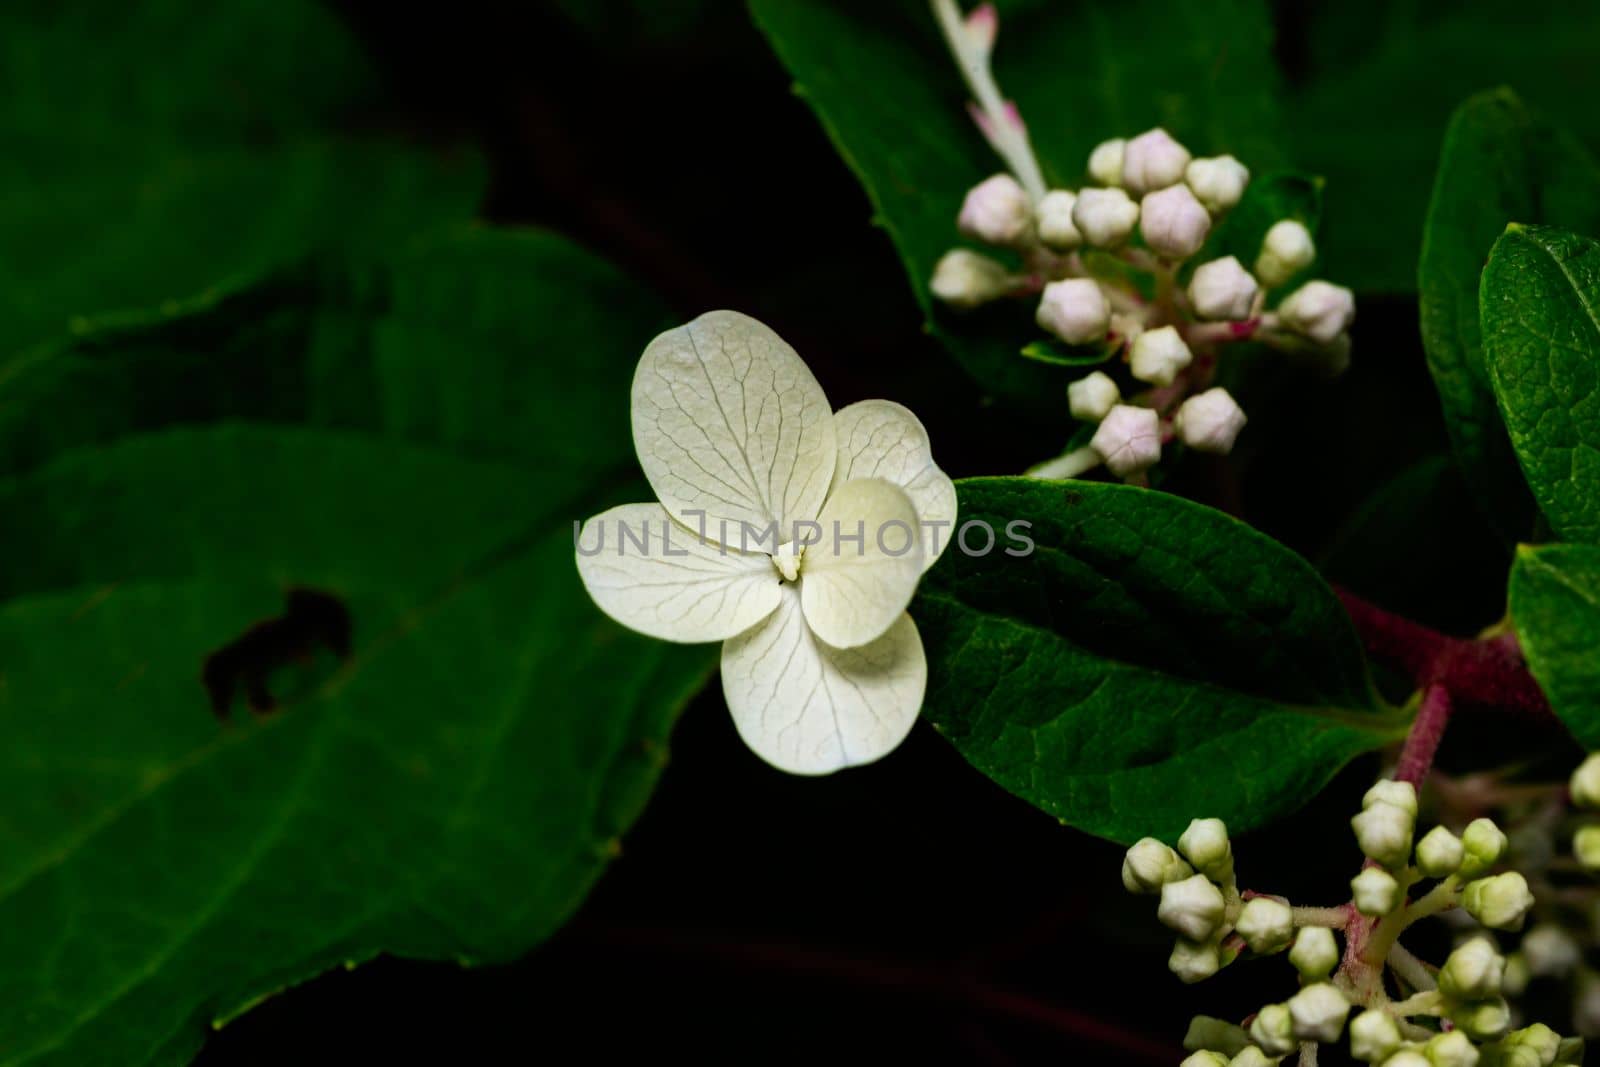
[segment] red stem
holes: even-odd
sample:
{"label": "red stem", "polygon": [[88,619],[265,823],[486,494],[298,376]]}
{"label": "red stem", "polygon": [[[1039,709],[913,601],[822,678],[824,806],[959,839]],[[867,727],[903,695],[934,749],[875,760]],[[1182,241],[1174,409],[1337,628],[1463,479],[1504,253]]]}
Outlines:
{"label": "red stem", "polygon": [[1416,717],[1403,745],[1394,775],[1396,780],[1410,783],[1419,790],[1431,767],[1452,710],[1452,700],[1449,689],[1444,684],[1434,683],[1426,688]]}

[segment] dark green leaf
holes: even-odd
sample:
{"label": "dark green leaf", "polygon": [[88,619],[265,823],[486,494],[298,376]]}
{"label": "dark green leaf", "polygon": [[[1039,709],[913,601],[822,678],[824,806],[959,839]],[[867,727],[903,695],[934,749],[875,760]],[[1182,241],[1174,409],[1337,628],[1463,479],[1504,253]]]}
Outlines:
{"label": "dark green leaf", "polygon": [[380,101],[371,65],[333,13],[310,0],[244,0],[223,7],[164,0],[123,3],[27,0],[0,9],[0,211],[0,365],[14,350],[61,332],[73,317],[188,297],[228,277],[248,277],[326,245],[377,247],[421,231],[440,219],[464,219],[475,211],[482,187],[481,166],[470,152],[447,157],[359,127],[371,122]]}
{"label": "dark green leaf", "polygon": [[1600,169],[1579,143],[1533,115],[1511,91],[1502,89],[1472,97],[1456,112],[1447,131],[1424,231],[1418,278],[1422,335],[1430,369],[1440,394],[1455,455],[1466,478],[1501,534],[1513,539],[1527,534],[1534,507],[1502,424],[1484,363],[1478,313],[1478,283],[1491,246],[1510,222],[1555,224],[1583,231],[1600,231]]}
{"label": "dark green leaf", "polygon": [[1117,350],[1107,346],[1069,346],[1053,340],[1039,340],[1025,345],[1020,351],[1025,358],[1048,364],[1070,367],[1086,367],[1102,364],[1110,360]]}
{"label": "dark green leaf", "polygon": [[[1123,842],[1148,834],[1171,838],[1196,816],[1219,816],[1237,830],[1259,825],[1301,806],[1351,757],[1396,739],[1404,727],[1374,696],[1356,634],[1336,598],[1308,564],[1290,551],[1226,515],[1167,494],[1108,484],[997,478],[958,482],[962,522],[987,521],[1000,538],[995,552],[970,557],[955,545],[928,576],[914,609],[931,665],[925,714],[979,769],[1019,796],[1075,827]],[[1006,554],[1008,524],[1025,520],[1037,550],[1020,558]],[[983,531],[974,527],[967,544],[982,548]]]}
{"label": "dark green leaf", "polygon": [[1510,582],[1510,612],[1530,668],[1557,714],[1586,749],[1600,748],[1600,640],[1600,547],[1589,545],[1520,546]]}
{"label": "dark green leaf", "polygon": [[[318,970],[378,953],[469,961],[510,959],[548,935],[574,910],[652,788],[676,711],[703,680],[714,653],[639,639],[608,622],[590,605],[573,568],[571,522],[620,499],[643,499],[627,422],[627,385],[637,353],[663,323],[663,309],[607,266],[550,235],[471,230],[425,242],[383,267],[319,267],[202,303],[165,321],[129,322],[22,364],[0,388],[8,549],[0,566],[0,735],[10,799],[0,857],[0,1058],[8,1064],[169,1063],[193,1051],[208,1024]],[[337,597],[352,623],[349,657],[313,669],[284,663],[333,641],[334,624],[301,634],[279,623],[233,646],[253,626],[280,615],[294,586]],[[241,695],[259,678],[281,705],[270,717],[251,716]],[[214,718],[202,676],[236,688],[229,722]]]}
{"label": "dark green leaf", "polygon": [[1600,543],[1600,245],[1588,238],[1545,227],[1512,227],[1495,243],[1481,281],[1481,328],[1488,371],[1511,441],[1533,494],[1553,529],[1564,539]]}
{"label": "dark green leaf", "polygon": [[[750,0],[756,20],[873,202],[877,219],[893,240],[932,329],[984,387],[1023,403],[1056,407],[1063,381],[1055,371],[1018,357],[1017,346],[1038,333],[1029,307],[1016,306],[965,316],[935,307],[927,286],[938,257],[959,241],[954,223],[965,191],[1003,166],[966,116],[966,90],[925,3],[865,4],[834,0]],[[1092,4],[1003,3],[995,64],[1000,86],[1020,107],[1048,182],[1073,189],[1083,184],[1088,153],[1100,141],[1162,125],[1199,154],[1231,152],[1258,169],[1279,163],[1270,21],[1261,2],[1233,0],[1198,7],[1169,0],[1136,0],[1112,10]]]}

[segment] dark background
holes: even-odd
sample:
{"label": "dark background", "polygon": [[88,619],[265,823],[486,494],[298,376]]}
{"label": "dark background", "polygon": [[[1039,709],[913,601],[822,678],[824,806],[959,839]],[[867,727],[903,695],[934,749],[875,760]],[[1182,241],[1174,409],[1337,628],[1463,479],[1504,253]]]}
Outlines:
{"label": "dark background", "polygon": [[[879,1056],[949,1062],[1175,1063],[1187,1017],[1203,1009],[1234,1017],[1293,991],[1283,963],[1240,967],[1187,991],[1164,968],[1170,941],[1154,918],[1154,901],[1121,892],[1119,848],[1066,829],[997,788],[925,728],[880,765],[813,782],[773,773],[739,743],[715,685],[685,712],[660,789],[612,868],[565,932],[518,964],[477,970],[388,959],[316,980],[278,996],[212,1036],[199,1062],[211,1066],[291,1061],[510,1062],[639,1056],[721,1062],[853,1061]],[[484,213],[496,222],[549,225],[596,249],[663,293],[686,318],[718,306],[761,317],[803,353],[836,405],[888,395],[918,410],[952,476],[1015,471],[1060,451],[1067,419],[1035,424],[990,406],[925,334],[897,259],[863,193],[736,2],[671,5],[642,25],[623,3],[418,5],[353,0],[339,5],[392,77],[398,105],[384,120],[426,138],[474,138],[489,156],[493,176]],[[1463,634],[1495,621],[1502,609],[1506,551],[1483,532],[1462,489],[1449,481],[1428,500],[1428,522],[1380,538],[1341,527],[1372,488],[1446,447],[1436,399],[1420,354],[1414,299],[1362,300],[1352,372],[1336,383],[1277,377],[1270,402],[1251,405],[1250,448],[1227,464],[1195,464],[1176,474],[1176,489],[1225,505],[1319,561],[1359,591]],[[1351,767],[1291,825],[1235,843],[1244,883],[1313,903],[1333,903],[1358,861],[1345,821],[1379,766],[1371,759]],[[1291,75],[1304,46],[1296,5],[1284,5],[1279,45]],[[1470,723],[1448,741],[1445,760],[1475,744]]]}

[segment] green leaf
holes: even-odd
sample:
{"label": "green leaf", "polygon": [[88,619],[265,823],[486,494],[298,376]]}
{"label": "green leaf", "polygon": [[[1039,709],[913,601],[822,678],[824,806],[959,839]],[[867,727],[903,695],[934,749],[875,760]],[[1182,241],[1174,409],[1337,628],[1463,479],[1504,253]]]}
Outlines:
{"label": "green leaf", "polygon": [[372,66],[332,11],[309,0],[245,0],[222,7],[163,0],[110,4],[92,0],[24,1],[0,8],[0,135],[7,147],[0,165],[0,356],[59,333],[77,316],[185,298],[227,277],[250,277],[324,246],[381,247],[445,220],[472,216],[483,189],[482,167],[470,152],[445,155],[369,131],[381,102]]}
{"label": "green leaf", "polygon": [[[963,315],[935,306],[928,288],[935,262],[959,240],[954,223],[965,191],[1003,166],[966,115],[966,90],[925,3],[866,4],[835,0],[750,0],[754,17],[838,149],[864,185],[880,223],[895,243],[930,327],[985,389],[1026,404],[1055,409],[1065,380],[1058,371],[1018,358],[1017,347],[1038,334],[1030,305],[1016,303]],[[1075,189],[1083,184],[1088,154],[1099,141],[1163,125],[1198,154],[1231,152],[1256,169],[1278,165],[1276,79],[1270,55],[1271,27],[1265,5],[1254,0],[1227,0],[1201,8],[1171,0],[1134,0],[1111,11],[1094,5],[1048,5],[1018,1],[1003,4],[994,69],[1002,91],[1017,102],[1048,182]],[[1131,47],[1128,27],[1137,27],[1137,47]]]}
{"label": "green leaf", "polygon": [[1600,658],[1595,654],[1600,645],[1600,547],[1589,545],[1520,546],[1510,580],[1510,612],[1523,650],[1531,670],[1557,714],[1585,749],[1600,749]]}
{"label": "green leaf", "polygon": [[[8,550],[0,564],[0,737],[10,799],[0,845],[0,1058],[5,1064],[170,1063],[193,1052],[209,1024],[319,970],[379,953],[471,962],[512,959],[559,927],[601,871],[657,778],[676,711],[704,680],[715,651],[667,645],[623,632],[592,607],[573,566],[571,523],[619,500],[644,499],[627,422],[627,385],[639,350],[665,322],[664,309],[605,264],[548,234],[466,230],[423,242],[382,266],[321,263],[164,317],[129,322],[35,358],[0,385],[0,513],[6,514]],[[337,663],[337,612],[309,631],[274,622],[295,587],[335,596],[350,618],[350,654]],[[254,717],[235,694],[227,722],[214,717],[203,679],[245,691],[260,677],[281,707]],[[322,646],[319,667],[288,663]]]}
{"label": "green leaf", "polygon": [[[1111,484],[995,478],[959,481],[961,524],[986,521],[998,534],[995,552],[971,557],[954,545],[928,575],[914,609],[931,668],[924,713],[974,765],[1006,788],[1072,826],[1125,843],[1147,834],[1172,839],[1196,816],[1219,816],[1239,831],[1265,823],[1305,803],[1352,757],[1399,738],[1404,726],[1374,695],[1357,636],[1336,598],[1307,563],[1282,546],[1226,515],[1173,496]],[[1037,548],[1024,556],[1021,542],[1007,534],[1030,536]],[[985,535],[974,526],[966,544],[981,549]]]}
{"label": "green leaf", "polygon": [[1448,128],[1424,230],[1418,278],[1422,335],[1430,369],[1440,394],[1454,451],[1462,471],[1498,530],[1512,540],[1527,533],[1534,508],[1497,410],[1484,361],[1478,311],[1478,283],[1491,246],[1510,222],[1556,224],[1579,230],[1600,231],[1600,168],[1579,143],[1531,113],[1514,93],[1503,89],[1477,95],[1458,108]]}
{"label": "green leaf", "polygon": [[1071,367],[1087,367],[1105,363],[1116,354],[1117,349],[1109,346],[1070,346],[1054,340],[1048,339],[1028,343],[1020,350],[1022,357],[1051,365]]}
{"label": "green leaf", "polygon": [[1600,111],[1591,105],[1600,89],[1600,70],[1593,61],[1593,43],[1600,35],[1600,5],[1566,1],[1509,5],[1496,0],[1453,0],[1449,3],[1394,3],[1389,0],[1347,0],[1341,3],[1284,5],[1279,46],[1298,72],[1294,89],[1284,97],[1289,156],[1298,164],[1328,180],[1319,272],[1331,280],[1367,291],[1410,292],[1418,281],[1416,267],[1422,233],[1417,224],[1428,211],[1430,185],[1440,160],[1440,136],[1463,99],[1490,86],[1509,85],[1524,99],[1592,145],[1600,144]]}
{"label": "green leaf", "polygon": [[1495,243],[1481,281],[1481,326],[1486,364],[1501,413],[1529,486],[1552,528],[1565,540],[1600,542],[1600,245],[1588,238],[1550,228],[1513,226]]}

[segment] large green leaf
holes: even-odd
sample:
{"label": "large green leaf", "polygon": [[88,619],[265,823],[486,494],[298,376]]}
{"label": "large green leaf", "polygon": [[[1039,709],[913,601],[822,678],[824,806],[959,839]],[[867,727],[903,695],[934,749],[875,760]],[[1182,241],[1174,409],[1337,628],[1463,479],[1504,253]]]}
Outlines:
{"label": "large green leaf", "polygon": [[360,124],[372,125],[381,101],[371,65],[330,9],[309,0],[250,0],[211,6],[179,0],[19,0],[0,9],[0,355],[59,333],[73,316],[187,297],[227,276],[248,277],[328,244],[377,246],[440,220],[470,217],[482,192],[482,168],[470,153],[448,156],[386,136],[358,132]]}
{"label": "large green leaf", "polygon": [[1555,544],[1542,546],[1521,546],[1510,577],[1510,611],[1523,651],[1553,710],[1587,749],[1600,748],[1600,641],[1600,546]]}
{"label": "large green leaf", "polygon": [[[550,235],[470,230],[427,241],[383,267],[311,267],[149,322],[128,321],[21,365],[0,388],[0,501],[9,547],[0,566],[0,737],[10,798],[0,828],[0,1063],[131,1065],[176,1062],[197,1047],[205,1027],[289,982],[379,952],[468,961],[509,959],[545,937],[572,913],[654,784],[675,713],[704,679],[713,655],[624,633],[593,609],[574,572],[570,524],[611,502],[643,498],[627,421],[627,384],[638,351],[664,323],[663,308],[605,265]],[[333,669],[272,672],[279,711],[259,718],[235,701],[229,722],[214,717],[201,676],[209,657],[281,611],[291,587],[338,597],[352,624],[350,654]],[[292,634],[270,626],[206,671],[247,688],[258,669],[306,650]]]}
{"label": "large green leaf", "polygon": [[[938,257],[959,241],[954,222],[966,190],[1003,167],[966,115],[966,90],[925,3],[866,4],[835,0],[750,0],[756,20],[873,202],[877,220],[893,240],[931,327],[986,389],[1035,405],[1059,405],[1061,389],[1075,373],[1019,358],[1018,348],[1039,333],[1025,301],[962,316],[934,306],[927,284]],[[1099,141],[1163,125],[1198,153],[1232,152],[1259,170],[1278,164],[1275,80],[1270,54],[1271,28],[1264,5],[1254,0],[1228,0],[1199,7],[1170,0],[1135,0],[1112,9],[1089,2],[1050,4],[1003,2],[995,65],[1001,89],[1018,103],[1049,183],[1075,188],[1084,183],[1087,155]]]}
{"label": "large green leaf", "polygon": [[[1304,804],[1350,758],[1398,738],[1404,716],[1383,708],[1372,689],[1356,634],[1336,598],[1307,563],[1282,546],[1220,512],[1162,493],[1108,484],[997,478],[958,482],[962,523],[985,521],[1000,535],[995,552],[970,556],[954,545],[928,577],[913,609],[929,655],[930,677],[925,714],[975,766],[1010,790],[1070,825],[1123,842],[1148,834],[1172,838],[1196,816],[1219,816],[1237,830],[1259,825]],[[1008,556],[1005,530],[1016,520],[1031,523],[1032,554]],[[986,539],[975,526],[967,543],[978,550]]]}
{"label": "large green leaf", "polygon": [[1483,359],[1478,310],[1479,279],[1491,247],[1509,223],[1545,223],[1600,233],[1600,168],[1579,143],[1531,113],[1511,91],[1502,89],[1474,96],[1456,112],[1447,131],[1424,230],[1418,277],[1422,336],[1458,464],[1497,528],[1513,539],[1527,533],[1534,508],[1501,421]]}
{"label": "large green leaf", "polygon": [[1325,277],[1366,290],[1408,293],[1417,282],[1416,266],[1431,181],[1440,157],[1440,135],[1463,98],[1496,85],[1509,85],[1543,113],[1552,116],[1590,145],[1600,144],[1600,113],[1591,103],[1600,88],[1593,43],[1600,35],[1600,5],[1574,0],[1536,0],[1512,5],[1495,0],[1347,0],[1326,4],[1282,3],[1280,46],[1299,76],[1283,103],[1294,163],[1327,177],[1326,216],[1319,244],[1326,260],[1319,270]]}
{"label": "large green leaf", "polygon": [[1481,279],[1481,327],[1487,368],[1509,436],[1533,494],[1553,529],[1564,539],[1600,543],[1600,242],[1552,228],[1512,226],[1495,244]]}

